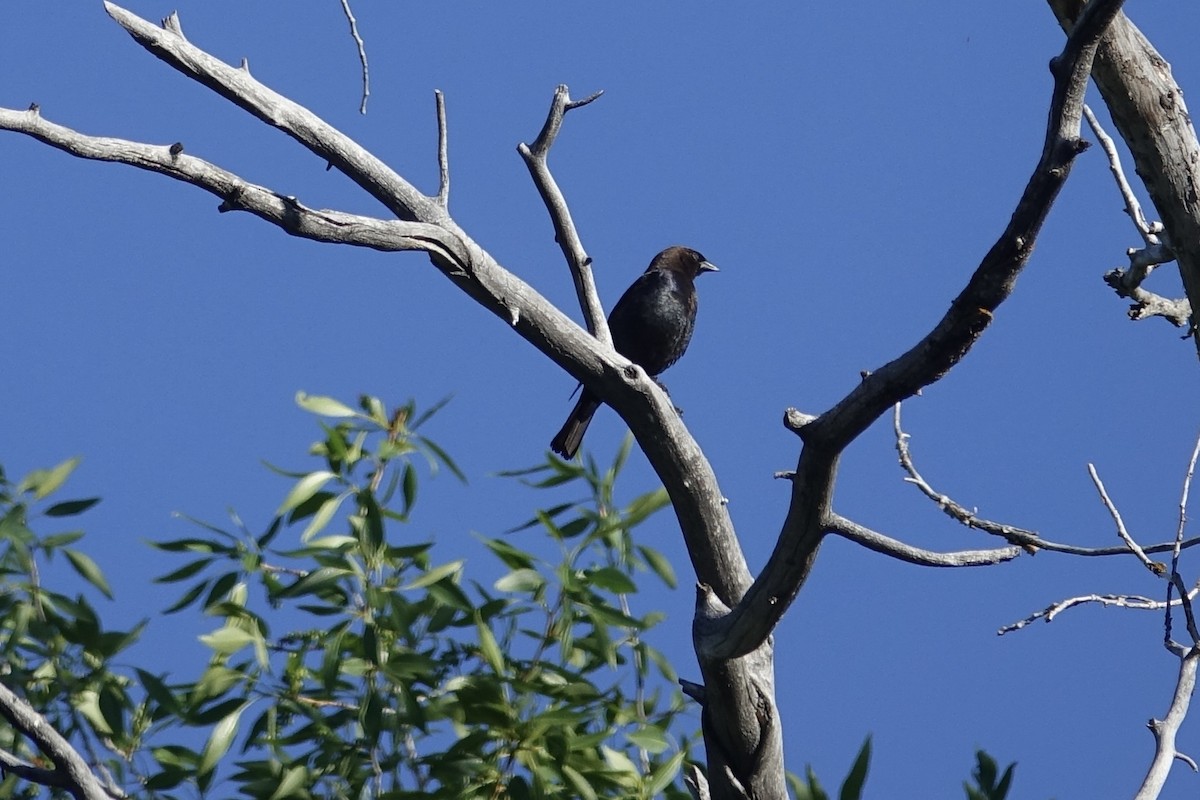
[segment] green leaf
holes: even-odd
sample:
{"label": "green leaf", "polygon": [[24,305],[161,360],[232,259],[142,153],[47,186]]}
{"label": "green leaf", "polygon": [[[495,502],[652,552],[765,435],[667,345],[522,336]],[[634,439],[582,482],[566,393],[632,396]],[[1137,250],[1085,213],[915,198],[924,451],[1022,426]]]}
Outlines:
{"label": "green leaf", "polygon": [[342,502],[352,493],[348,489],[347,491],[332,497],[323,502],[320,507],[301,534],[301,542],[308,543],[311,538],[323,530],[338,510]]}
{"label": "green leaf", "polygon": [[152,579],[156,583],[169,583],[178,582],[191,577],[201,571],[215,559],[209,558],[203,558],[192,562],[166,575]]}
{"label": "green leaf", "polygon": [[400,589],[404,591],[427,587],[440,581],[449,576],[460,572],[464,563],[464,560],[455,560],[429,570]]}
{"label": "green leaf", "polygon": [[302,765],[297,765],[287,770],[269,800],[281,800],[299,795],[302,789],[308,781],[308,769]]}
{"label": "green leaf", "polygon": [[186,538],[162,542],[152,541],[148,544],[156,549],[168,552],[201,552],[213,554],[225,552],[228,548],[216,545],[209,540],[197,538]]}
{"label": "green leaf", "polygon": [[637,545],[637,549],[651,569],[668,587],[674,589],[677,585],[677,579],[672,565],[668,559],[656,550],[644,545]]}
{"label": "green leaf", "polygon": [[623,515],[626,524],[630,527],[636,526],[656,512],[670,505],[669,495],[663,487],[656,490],[637,497],[626,508]]}
{"label": "green leaf", "polygon": [[63,462],[49,470],[35,470],[25,477],[17,486],[17,493],[19,494],[29,491],[33,493],[35,499],[40,500],[51,494],[61,486],[82,460],[78,457],[74,457]]}
{"label": "green leaf", "polygon": [[69,531],[44,537],[41,541],[41,545],[48,549],[56,549],[63,546],[71,544],[83,538],[84,534],[83,531]]}
{"label": "green leaf", "polygon": [[409,425],[410,429],[415,431],[419,428],[429,419],[437,413],[453,399],[453,395],[449,395],[436,402],[428,409],[411,421]]}
{"label": "green leaf", "polygon": [[272,595],[272,600],[277,601],[281,599],[297,597],[318,593],[328,588],[335,587],[341,579],[352,574],[349,570],[343,568],[327,567],[322,567],[305,575],[289,586],[284,587]]}
{"label": "green leaf", "polygon": [[121,736],[124,732],[125,712],[128,700],[111,685],[105,685],[100,690],[98,696],[98,704],[99,710],[104,719],[109,731],[116,736]]}
{"label": "green leaf", "polygon": [[275,514],[281,516],[300,505],[311,497],[325,485],[328,481],[337,477],[333,472],[321,470],[309,473],[299,480],[284,499]]}
{"label": "green leaf", "polygon": [[573,790],[573,795],[586,800],[596,800],[597,795],[591,784],[580,772],[569,765],[564,763],[561,767],[563,775]]}
{"label": "green leaf", "polygon": [[223,718],[214,728],[202,751],[199,765],[197,769],[198,774],[202,776],[212,772],[216,765],[229,749],[237,733],[237,729],[241,714],[251,704],[245,701],[234,711]]}
{"label": "green leaf", "polygon": [[664,731],[659,727],[652,725],[645,725],[627,734],[627,738],[633,745],[652,754],[662,753],[668,746],[668,741]]}
{"label": "green leaf", "polygon": [[607,590],[616,594],[629,594],[637,591],[636,584],[622,571],[614,567],[602,567],[588,573],[588,578],[591,584]]}
{"label": "green leaf", "polygon": [[482,656],[496,675],[501,676],[505,674],[505,667],[504,658],[497,642],[489,626],[481,620],[477,620],[477,630],[479,637],[479,645]]}
{"label": "green leaf", "polygon": [[255,642],[255,636],[249,632],[240,628],[229,626],[225,626],[209,634],[202,635],[197,638],[216,652],[225,655],[229,655]]}
{"label": "green leaf", "polygon": [[61,502],[51,506],[44,511],[45,515],[49,517],[65,517],[80,514],[100,502],[100,497]]}
{"label": "green leaf", "polygon": [[161,678],[139,668],[135,668],[144,689],[149,697],[171,716],[178,716],[181,712],[179,702]]}
{"label": "green leaf", "polygon": [[679,773],[685,756],[685,752],[681,751],[676,753],[670,758],[658,765],[651,773],[645,792],[645,796],[653,797],[659,794],[672,784]]}
{"label": "green leaf", "polygon": [[467,478],[454,461],[442,448],[435,443],[427,439],[422,439],[422,444],[430,450],[444,466],[464,484],[468,482]]}
{"label": "green leaf", "polygon": [[842,785],[839,794],[839,800],[861,800],[863,787],[867,776],[871,751],[871,738],[868,734],[863,744],[848,775]]}
{"label": "green leaf", "polygon": [[534,569],[517,569],[510,572],[496,581],[494,587],[497,591],[513,593],[525,592],[532,593],[543,587],[546,583],[546,578]]}
{"label": "green leaf", "polygon": [[405,513],[409,513],[415,504],[417,489],[417,477],[416,472],[411,463],[404,465],[402,486],[404,507]]}
{"label": "green leaf", "polygon": [[99,590],[109,599],[113,599],[113,595],[102,572],[98,566],[90,557],[83,553],[66,547],[63,551],[77,573]]}
{"label": "green leaf", "polygon": [[301,391],[296,394],[296,402],[302,409],[321,416],[340,418],[359,416],[357,411],[330,397],[315,395],[309,395]]}
{"label": "green leaf", "polygon": [[97,732],[103,735],[111,736],[113,732],[110,728],[100,707],[99,700],[99,693],[89,689],[79,693],[73,704],[78,712],[84,716]]}
{"label": "green leaf", "polygon": [[163,611],[164,614],[173,614],[186,607],[196,600],[208,585],[208,581],[201,581],[190,589],[175,603]]}

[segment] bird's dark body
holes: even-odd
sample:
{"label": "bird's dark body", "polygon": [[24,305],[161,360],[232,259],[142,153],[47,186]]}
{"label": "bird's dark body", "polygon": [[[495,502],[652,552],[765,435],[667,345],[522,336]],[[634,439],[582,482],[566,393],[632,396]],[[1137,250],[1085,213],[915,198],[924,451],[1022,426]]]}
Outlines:
{"label": "bird's dark body", "polygon": [[[644,369],[651,378],[661,374],[682,356],[691,340],[697,311],[697,297],[693,281],[700,272],[716,270],[699,252],[681,247],[671,247],[657,255],[648,268],[622,295],[610,314],[608,320],[615,350]],[[572,458],[577,451],[587,427],[601,401],[585,387],[568,420],[550,445],[553,450],[566,458]]]}

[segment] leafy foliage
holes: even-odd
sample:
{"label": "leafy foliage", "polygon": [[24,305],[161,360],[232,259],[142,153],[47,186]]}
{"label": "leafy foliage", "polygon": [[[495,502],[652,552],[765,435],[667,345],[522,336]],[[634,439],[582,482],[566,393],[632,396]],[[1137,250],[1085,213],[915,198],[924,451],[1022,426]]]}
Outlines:
{"label": "leafy foliage", "polygon": [[976,755],[976,766],[971,775],[976,786],[964,782],[964,787],[968,800],[1005,800],[1010,789],[1016,763],[1010,763],[1001,776],[998,770],[997,762],[983,750],[977,750]]}
{"label": "leafy foliage", "polygon": [[[468,578],[465,561],[435,562],[432,543],[405,538],[417,498],[419,464],[464,477],[447,454],[418,431],[440,405],[420,415],[412,402],[388,413],[376,398],[362,397],[357,409],[330,398],[299,395],[300,406],[329,419],[312,451],[321,467],[304,473],[278,470],[293,482],[266,531],[252,533],[235,517],[230,530],[198,521],[198,535],[154,544],[186,561],[157,580],[183,589],[167,613],[200,612],[217,623],[203,638],[212,655],[194,680],[113,664],[140,632],[106,632],[86,600],[50,593],[37,583],[36,560],[62,552],[81,576],[108,595],[101,571],[85,555],[68,547],[81,533],[37,537],[27,528],[30,504],[44,499],[62,484],[75,462],[3,486],[0,565],[9,579],[0,617],[7,630],[6,659],[17,687],[126,791],[149,797],[239,794],[259,798],[359,797],[687,797],[676,781],[691,744],[674,733],[684,706],[668,661],[641,637],[662,615],[635,615],[628,600],[648,569],[672,584],[675,578],[663,556],[634,540],[631,530],[668,503],[661,489],[618,508],[612,488],[632,442],[606,470],[553,459],[516,475],[533,487],[582,487],[585,502],[556,505],[503,535],[481,538],[504,572],[490,587]],[[40,512],[51,519],[79,513],[96,501],[61,502]],[[536,530],[548,536],[555,559],[540,558],[526,544]],[[0,747],[37,759],[11,731],[4,731]]]}
{"label": "leafy foliage", "polygon": [[[871,739],[869,735],[864,741],[848,775],[843,782],[838,795],[839,800],[861,800],[869,766],[871,750]],[[811,766],[807,766],[804,779],[792,773],[787,774],[788,783],[797,800],[829,800],[829,796],[822,787]]]}

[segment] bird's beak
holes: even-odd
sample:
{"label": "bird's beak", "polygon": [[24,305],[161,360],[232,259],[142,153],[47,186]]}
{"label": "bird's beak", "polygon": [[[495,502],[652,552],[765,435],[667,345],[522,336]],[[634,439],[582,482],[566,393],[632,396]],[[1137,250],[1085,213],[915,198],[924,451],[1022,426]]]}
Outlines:
{"label": "bird's beak", "polygon": [[700,262],[699,267],[699,271],[701,273],[710,271],[715,272],[720,271],[717,266],[706,260]]}

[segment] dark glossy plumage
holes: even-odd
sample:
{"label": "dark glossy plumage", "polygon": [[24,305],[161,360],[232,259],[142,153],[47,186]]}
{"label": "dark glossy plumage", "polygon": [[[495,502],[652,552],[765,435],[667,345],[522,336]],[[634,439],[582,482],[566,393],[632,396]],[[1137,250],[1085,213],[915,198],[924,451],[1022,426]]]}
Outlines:
{"label": "dark glossy plumage", "polygon": [[[701,272],[718,270],[698,252],[689,248],[674,246],[660,252],[617,302],[608,318],[615,350],[640,366],[652,377],[659,375],[678,360],[686,350],[692,336],[697,308],[694,280]],[[572,458],[578,450],[589,423],[602,402],[585,387],[576,405],[563,427],[551,442],[551,449],[565,458]]]}

